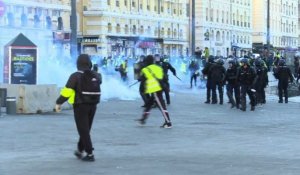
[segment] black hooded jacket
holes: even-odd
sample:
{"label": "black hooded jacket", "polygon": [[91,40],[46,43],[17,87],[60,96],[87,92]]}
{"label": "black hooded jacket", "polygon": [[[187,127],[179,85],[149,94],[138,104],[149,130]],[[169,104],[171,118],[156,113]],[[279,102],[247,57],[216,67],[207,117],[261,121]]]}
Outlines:
{"label": "black hooded jacket", "polygon": [[[67,88],[69,88],[75,90],[75,100],[74,104],[78,104],[82,103],[82,101],[77,94],[79,94],[76,92],[80,92],[80,88],[79,83],[80,77],[84,71],[91,71],[91,73],[94,73],[98,75],[97,73],[91,70],[92,66],[92,63],[88,55],[86,54],[82,54],[78,57],[77,62],[77,71],[71,74],[65,86]],[[61,96],[57,99],[56,104],[62,104],[69,99],[59,95]]]}

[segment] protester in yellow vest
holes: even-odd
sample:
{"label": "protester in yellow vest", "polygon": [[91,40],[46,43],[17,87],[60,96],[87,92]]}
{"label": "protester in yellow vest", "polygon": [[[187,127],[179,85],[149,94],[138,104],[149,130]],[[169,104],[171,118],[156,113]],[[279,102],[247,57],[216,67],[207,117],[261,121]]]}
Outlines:
{"label": "protester in yellow vest", "polygon": [[156,102],[160,110],[161,111],[165,121],[161,127],[166,128],[171,128],[172,126],[170,119],[169,114],[167,110],[166,105],[163,99],[162,92],[163,88],[162,81],[164,75],[163,70],[160,66],[154,64],[154,58],[152,55],[148,55],[145,60],[145,65],[147,66],[143,68],[141,72],[141,79],[145,84],[145,93],[150,95],[151,96],[149,100],[147,102],[143,113],[142,118],[137,120],[140,124],[144,125],[150,113],[150,111],[154,103],[155,102]]}
{"label": "protester in yellow vest", "polygon": [[79,139],[77,145],[77,149],[73,154],[79,159],[86,161],[95,161],[93,153],[94,148],[92,142],[90,133],[93,121],[97,108],[97,104],[99,103],[101,91],[100,86],[101,82],[102,82],[100,74],[92,70],[92,63],[88,54],[81,54],[77,60],[77,71],[71,74],[65,86],[61,91],[60,95],[56,101],[55,109],[57,113],[61,111],[61,105],[68,100],[69,103],[73,105],[73,109],[76,126],[79,135]]}

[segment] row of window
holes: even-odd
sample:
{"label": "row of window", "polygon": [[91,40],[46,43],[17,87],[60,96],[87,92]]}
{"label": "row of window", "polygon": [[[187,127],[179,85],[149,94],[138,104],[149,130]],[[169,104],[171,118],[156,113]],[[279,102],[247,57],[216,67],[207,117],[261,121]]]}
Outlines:
{"label": "row of window", "polygon": [[6,8],[8,13],[19,14],[37,15],[40,16],[60,16],[61,11],[59,10],[53,10],[40,8],[19,6],[20,5],[15,6],[11,5],[7,5]]}
{"label": "row of window", "polygon": [[271,39],[271,43],[275,46],[294,46],[292,47],[298,46],[298,38],[282,37],[272,37]]}
{"label": "row of window", "polygon": [[[0,25],[4,26],[17,27],[26,27],[43,28],[48,29],[63,30],[63,21],[62,17],[52,18],[49,16],[41,16],[35,15],[32,17],[26,14],[16,15],[10,12],[8,12],[5,16],[1,17],[0,18]],[[53,21],[55,21],[52,19],[57,19],[57,22],[54,23]]]}
{"label": "row of window", "polygon": [[275,4],[271,5],[271,8],[275,8],[275,10],[277,6],[279,10],[279,11],[284,14],[288,16],[298,15],[296,14],[298,14],[297,10],[297,6],[299,5],[294,5],[292,2],[291,6],[288,2],[287,0],[287,2],[282,5],[282,4],[277,5]]}
{"label": "row of window", "polygon": [[173,29],[173,31],[171,28],[165,29],[164,27],[158,28],[160,27],[155,27],[154,32],[153,30],[150,25],[145,30],[144,26],[140,26],[139,29],[136,25],[132,25],[132,27],[130,27],[127,24],[123,27],[119,24],[116,25],[114,29],[111,23],[108,23],[107,27],[108,33],[112,33],[115,32],[119,34],[122,33],[126,34],[141,35],[155,35],[153,36],[158,37],[179,38],[183,39],[183,30],[181,29],[179,29],[179,33],[177,29]]}
{"label": "row of window", "polygon": [[241,5],[250,6],[251,2],[250,1],[252,0],[231,0],[231,3],[240,4]]}
{"label": "row of window", "polygon": [[[180,4],[178,3],[166,3],[164,6],[164,3],[161,3],[155,2],[155,5],[151,8],[150,1],[154,1],[152,0],[147,0],[146,4],[144,6],[143,2],[141,2],[137,0],[131,0],[131,3],[127,2],[130,0],[122,0],[123,2],[121,5],[121,0],[114,0],[115,2],[114,6],[115,5],[117,7],[124,5],[125,7],[138,8],[138,10],[146,10],[150,11],[152,10],[156,12],[162,13],[166,12],[169,14],[177,14],[182,15],[183,13],[182,8],[180,8]],[[114,1],[112,0],[107,0],[107,4],[108,6],[112,6],[113,5],[111,1]],[[138,2],[139,4],[139,5],[137,4]]]}
{"label": "row of window", "polygon": [[[211,30],[210,34],[209,35],[209,39],[213,41],[220,42],[224,43],[227,42],[231,41],[232,43],[241,44],[250,44],[251,42],[251,35],[244,35],[232,34],[232,36],[231,38],[230,33],[228,30],[227,32],[223,31],[222,32],[218,30],[217,31]],[[206,32],[209,33],[208,29]]]}
{"label": "row of window", "polygon": [[[217,8],[217,10],[206,8],[206,21],[208,21],[220,23],[233,25],[242,27],[249,28],[251,27],[250,20],[250,16],[245,12],[244,11],[244,15],[240,15],[238,10],[237,13],[232,13],[232,21],[230,20],[230,16],[229,11],[225,12],[226,11],[222,11],[220,15],[220,12]],[[213,15],[215,14],[216,16]]]}

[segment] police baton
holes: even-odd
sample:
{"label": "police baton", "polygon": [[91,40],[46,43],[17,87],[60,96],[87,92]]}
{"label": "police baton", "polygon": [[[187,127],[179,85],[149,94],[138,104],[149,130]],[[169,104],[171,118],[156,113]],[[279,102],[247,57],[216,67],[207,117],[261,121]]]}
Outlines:
{"label": "police baton", "polygon": [[182,81],[178,76],[174,75],[178,80]]}
{"label": "police baton", "polygon": [[140,82],[138,81],[136,81],[136,82],[130,85],[129,88],[130,88]]}

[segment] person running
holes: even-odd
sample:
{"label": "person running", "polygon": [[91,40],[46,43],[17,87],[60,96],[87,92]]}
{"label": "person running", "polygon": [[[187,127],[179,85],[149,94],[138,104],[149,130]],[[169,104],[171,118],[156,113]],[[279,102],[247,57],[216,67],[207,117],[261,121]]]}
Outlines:
{"label": "person running", "polygon": [[161,81],[163,80],[164,74],[163,69],[159,66],[156,64],[154,64],[154,58],[152,55],[148,55],[145,60],[145,64],[146,66],[142,69],[141,74],[141,79],[144,79],[145,87],[145,93],[150,95],[150,98],[147,102],[143,113],[141,119],[136,120],[142,125],[144,125],[150,113],[150,111],[154,103],[155,102],[156,102],[164,118],[164,122],[161,127],[164,128],[171,128],[172,124],[170,120],[169,114],[167,110],[166,105],[163,99],[162,94],[162,90]]}

